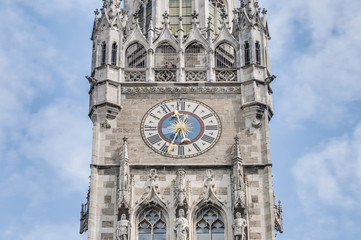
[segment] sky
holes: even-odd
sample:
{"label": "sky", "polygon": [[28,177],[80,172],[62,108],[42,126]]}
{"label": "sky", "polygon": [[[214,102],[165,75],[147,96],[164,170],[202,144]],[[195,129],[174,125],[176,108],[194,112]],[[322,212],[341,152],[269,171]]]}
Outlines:
{"label": "sky", "polygon": [[[89,85],[84,76],[90,74],[91,46],[90,36],[93,22],[93,11],[101,6],[101,0],[0,0],[0,9],[0,146],[0,239],[35,240],[86,240],[86,235],[79,235],[79,215],[81,203],[85,202],[89,182],[92,130],[92,124],[88,117],[88,95]],[[284,234],[277,234],[277,239],[307,240],[311,239],[340,240],[358,240],[361,233],[361,150],[361,30],[361,15],[356,12],[361,6],[361,0],[302,0],[260,0],[260,5],[268,10],[268,23],[271,35],[270,52],[272,73],[278,77],[273,83],[274,116],[270,124],[271,152],[276,200],[281,200],[283,205]]]}

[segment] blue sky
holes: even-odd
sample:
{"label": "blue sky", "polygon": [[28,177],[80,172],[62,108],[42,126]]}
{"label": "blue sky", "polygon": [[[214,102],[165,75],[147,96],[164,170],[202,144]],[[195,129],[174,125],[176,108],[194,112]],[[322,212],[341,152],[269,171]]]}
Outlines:
{"label": "blue sky", "polygon": [[[49,239],[56,240],[83,239],[87,236],[78,235],[80,204],[85,201],[89,178],[89,167],[91,152],[92,125],[87,116],[89,86],[84,76],[90,73],[91,35],[93,19],[93,10],[101,6],[101,0],[1,0],[0,5],[0,118],[0,239],[38,240]],[[272,39],[270,43],[272,73],[278,76],[273,85],[275,115],[271,122],[271,150],[276,198],[282,200],[284,212],[284,234],[278,234],[278,239],[306,240],[310,239],[345,240],[359,239],[361,214],[361,111],[361,67],[361,15],[356,12],[361,6],[361,2],[357,0],[342,1],[338,0],[260,0],[260,6],[268,9],[268,18]]]}

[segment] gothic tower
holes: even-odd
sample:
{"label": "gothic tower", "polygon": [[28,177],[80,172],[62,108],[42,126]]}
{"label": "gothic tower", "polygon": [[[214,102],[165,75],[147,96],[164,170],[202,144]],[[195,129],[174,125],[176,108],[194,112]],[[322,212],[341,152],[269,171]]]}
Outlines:
{"label": "gothic tower", "polygon": [[82,206],[80,233],[87,231],[88,240],[274,240],[277,232],[282,232],[282,209],[280,203],[276,205],[273,191],[269,139],[269,122],[273,116],[271,83],[275,77],[271,74],[268,51],[269,35],[265,9],[261,10],[256,0],[193,0],[103,0],[102,9],[96,10],[92,35],[93,47],[91,74],[88,78],[90,85],[89,117],[93,123],[93,139],[90,184],[87,203]]}

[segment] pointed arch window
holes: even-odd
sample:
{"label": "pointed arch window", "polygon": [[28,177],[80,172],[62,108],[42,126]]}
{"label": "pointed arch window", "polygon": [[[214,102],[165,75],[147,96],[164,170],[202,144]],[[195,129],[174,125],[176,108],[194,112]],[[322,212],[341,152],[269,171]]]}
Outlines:
{"label": "pointed arch window", "polygon": [[138,240],[166,240],[166,221],[164,215],[161,210],[155,207],[149,207],[142,211],[139,216],[138,222]]}
{"label": "pointed arch window", "polygon": [[211,206],[208,206],[204,208],[197,214],[196,232],[197,236],[196,240],[222,240],[226,239],[225,234],[225,227],[223,218],[220,213],[217,209]]}
{"label": "pointed arch window", "polygon": [[222,24],[222,17],[221,17],[223,13],[226,13],[226,9],[225,5],[224,0],[209,0],[209,15],[212,19],[212,23],[214,32],[214,34],[218,34],[220,28]]}
{"label": "pointed arch window", "polygon": [[236,59],[236,55],[234,47],[227,43],[223,43],[219,45],[218,45],[216,49],[215,50],[215,64],[216,68],[233,68],[235,67]]}
{"label": "pointed arch window", "polygon": [[244,45],[244,55],[245,65],[249,65],[250,63],[250,47],[248,42],[246,41]]}
{"label": "pointed arch window", "polygon": [[174,34],[176,34],[178,30],[179,22],[179,17],[182,16],[182,22],[183,28],[185,33],[189,33],[191,28],[192,18],[192,0],[169,0],[169,6],[170,22],[170,26],[173,33]]}
{"label": "pointed arch window", "polygon": [[185,53],[185,67],[190,67],[194,68],[201,67],[206,67],[207,62],[206,59],[206,51],[204,47],[200,44],[196,42],[191,44],[186,48]]}
{"label": "pointed arch window", "polygon": [[101,59],[100,63],[101,61],[101,66],[106,64],[106,44],[104,41],[101,46]]}
{"label": "pointed arch window", "polygon": [[255,48],[256,60],[256,64],[261,65],[261,54],[260,47],[260,43],[257,41],[255,44]]}
{"label": "pointed arch window", "polygon": [[155,67],[158,68],[176,68],[177,57],[176,50],[170,45],[166,43],[165,43],[156,48],[155,55]]}
{"label": "pointed arch window", "polygon": [[118,49],[117,43],[114,42],[112,46],[112,51],[111,64],[113,65],[117,65],[117,47]]}
{"label": "pointed arch window", "polygon": [[142,2],[138,9],[139,25],[143,34],[147,36],[147,33],[149,28],[150,22],[152,18],[152,0],[150,0]]}
{"label": "pointed arch window", "polygon": [[145,68],[146,66],[146,56],[147,58],[146,50],[143,45],[142,45],[138,43],[134,43],[128,47],[126,51],[126,67],[133,68]]}

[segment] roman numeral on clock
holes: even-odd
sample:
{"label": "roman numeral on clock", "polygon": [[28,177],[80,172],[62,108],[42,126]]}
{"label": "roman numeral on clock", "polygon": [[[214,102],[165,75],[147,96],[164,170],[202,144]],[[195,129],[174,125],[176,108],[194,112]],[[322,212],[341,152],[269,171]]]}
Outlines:
{"label": "roman numeral on clock", "polygon": [[206,130],[218,130],[218,125],[208,125],[207,127],[206,125]]}
{"label": "roman numeral on clock", "polygon": [[157,135],[153,135],[153,136],[147,138],[148,141],[153,145],[161,141],[162,140],[158,134]]}
{"label": "roman numeral on clock", "polygon": [[152,113],[150,113],[150,116],[157,120],[159,120],[161,119]]}
{"label": "roman numeral on clock", "polygon": [[199,106],[198,104],[193,111],[194,114],[196,110],[197,110]]}
{"label": "roman numeral on clock", "polygon": [[181,101],[179,102],[177,102],[177,110],[183,110],[184,112],[185,108],[185,102]]}
{"label": "roman numeral on clock", "polygon": [[184,146],[178,146],[178,155],[183,156],[184,154]]}
{"label": "roman numeral on clock", "polygon": [[168,151],[168,147],[165,142],[162,147],[161,146],[160,151],[163,151],[161,152],[165,153]]}
{"label": "roman numeral on clock", "polygon": [[193,143],[193,147],[199,152],[201,151],[200,147],[195,143]]}
{"label": "roman numeral on clock", "polygon": [[145,131],[155,131],[158,129],[156,128],[158,127],[154,126],[145,125],[144,128]]}
{"label": "roman numeral on clock", "polygon": [[171,112],[170,108],[165,104],[164,104],[160,106],[164,112],[165,114],[166,112],[166,114]]}
{"label": "roman numeral on clock", "polygon": [[213,114],[211,113],[202,117],[202,120],[204,120],[213,116]]}
{"label": "roman numeral on clock", "polygon": [[211,143],[216,139],[207,135],[205,135],[200,139],[208,143]]}

